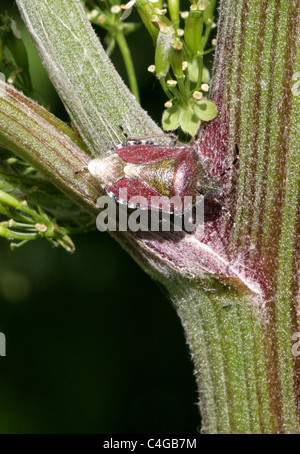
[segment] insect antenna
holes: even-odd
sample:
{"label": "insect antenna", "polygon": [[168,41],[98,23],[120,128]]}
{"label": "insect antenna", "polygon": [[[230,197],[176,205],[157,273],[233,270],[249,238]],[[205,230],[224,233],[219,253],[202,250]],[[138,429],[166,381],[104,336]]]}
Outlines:
{"label": "insect antenna", "polygon": [[[138,142],[135,144],[139,144],[145,140],[156,138],[165,138],[167,137],[171,139],[169,146],[175,146],[178,140],[178,138],[175,134],[171,133],[163,134],[164,133],[159,134],[155,134],[147,136],[144,136],[140,138],[129,137],[127,133],[125,131],[122,125],[118,125],[123,135],[128,143],[131,142]],[[154,144],[154,142],[150,142],[149,140],[148,144]]]}

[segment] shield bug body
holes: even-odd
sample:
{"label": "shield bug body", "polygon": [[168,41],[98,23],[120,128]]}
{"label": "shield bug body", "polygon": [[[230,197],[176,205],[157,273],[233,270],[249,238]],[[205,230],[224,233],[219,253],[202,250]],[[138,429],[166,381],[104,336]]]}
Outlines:
{"label": "shield bug body", "polygon": [[93,176],[98,179],[108,194],[115,199],[118,203],[127,204],[130,208],[151,209],[169,212],[176,214],[183,214],[185,210],[185,197],[190,197],[194,206],[198,196],[216,199],[222,195],[222,184],[212,177],[199,158],[193,147],[189,146],[159,145],[149,141],[133,140],[120,145],[105,158],[96,158],[91,160],[88,165],[88,169]]}

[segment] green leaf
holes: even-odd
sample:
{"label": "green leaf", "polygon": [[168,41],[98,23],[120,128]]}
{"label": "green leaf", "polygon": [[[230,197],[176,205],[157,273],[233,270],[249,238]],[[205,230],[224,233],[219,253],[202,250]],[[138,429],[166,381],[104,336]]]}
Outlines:
{"label": "green leaf", "polygon": [[209,121],[216,117],[218,113],[217,107],[216,106],[213,102],[205,100],[201,101],[200,101],[193,104],[193,109],[198,119],[205,121]]}
{"label": "green leaf", "polygon": [[197,60],[195,59],[194,59],[190,62],[188,62],[188,73],[190,81],[196,83],[198,82],[199,69]]}
{"label": "green leaf", "polygon": [[207,67],[203,67],[202,76],[202,82],[209,84],[211,80],[210,74],[208,69]]}
{"label": "green leaf", "polygon": [[178,128],[180,124],[179,118],[181,111],[181,110],[180,106],[176,105],[175,105],[170,108],[164,111],[162,119],[163,129],[167,131],[170,130],[174,130]]}
{"label": "green leaf", "polygon": [[183,110],[181,111],[179,119],[182,130],[188,133],[193,137],[194,137],[200,125],[200,121],[199,119],[192,109],[188,109],[190,110]]}

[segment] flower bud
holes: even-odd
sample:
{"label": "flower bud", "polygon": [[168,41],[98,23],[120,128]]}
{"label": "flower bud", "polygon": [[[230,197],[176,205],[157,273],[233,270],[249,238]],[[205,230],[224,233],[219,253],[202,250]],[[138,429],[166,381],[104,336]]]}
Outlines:
{"label": "flower bud", "polygon": [[150,65],[147,69],[149,72],[154,73],[156,69],[155,66],[156,65]]}
{"label": "flower bud", "polygon": [[170,101],[166,101],[164,105],[164,107],[168,109],[172,107],[173,105],[173,103],[169,100]]}
{"label": "flower bud", "polygon": [[197,9],[191,8],[196,5],[192,5],[187,19],[185,24],[184,35],[185,42],[187,47],[192,54],[192,55],[196,55],[203,52],[202,44],[203,16],[203,11]]}
{"label": "flower bud", "polygon": [[171,65],[176,78],[183,78],[183,66],[182,68],[183,62],[183,49],[182,51],[183,46],[181,41],[177,38],[175,43],[172,45],[170,54],[171,58]]}

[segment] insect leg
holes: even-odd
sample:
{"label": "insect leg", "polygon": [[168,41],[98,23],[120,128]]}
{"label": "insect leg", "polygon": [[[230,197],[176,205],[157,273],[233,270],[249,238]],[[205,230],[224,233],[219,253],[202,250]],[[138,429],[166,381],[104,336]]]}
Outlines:
{"label": "insect leg", "polygon": [[235,146],[236,156],[231,165],[226,169],[222,173],[219,177],[218,179],[223,177],[228,171],[232,169],[232,168],[239,160],[239,150],[237,144]]}
{"label": "insect leg", "polygon": [[123,136],[124,136],[126,140],[128,139],[128,135],[125,131],[122,125],[118,125],[121,131]]}
{"label": "insect leg", "polygon": [[80,169],[75,171],[74,173],[77,174],[81,173],[81,172],[89,170],[88,169],[88,167],[86,166]]}
{"label": "insect leg", "polygon": [[226,213],[230,220],[233,224],[234,227],[235,225],[235,221],[228,209],[216,198],[211,199],[218,204],[222,210]]}
{"label": "insect leg", "polygon": [[123,125],[119,125],[119,129],[120,128],[122,133],[126,140],[126,143],[130,144],[131,141],[134,144],[140,144],[147,140],[147,144],[156,144],[153,142],[146,139],[161,138],[159,137],[164,138],[169,137],[171,140],[169,146],[175,146],[177,142],[178,138],[175,134],[171,133],[163,134],[155,134],[147,136],[144,136],[140,138],[129,137],[122,126]]}

